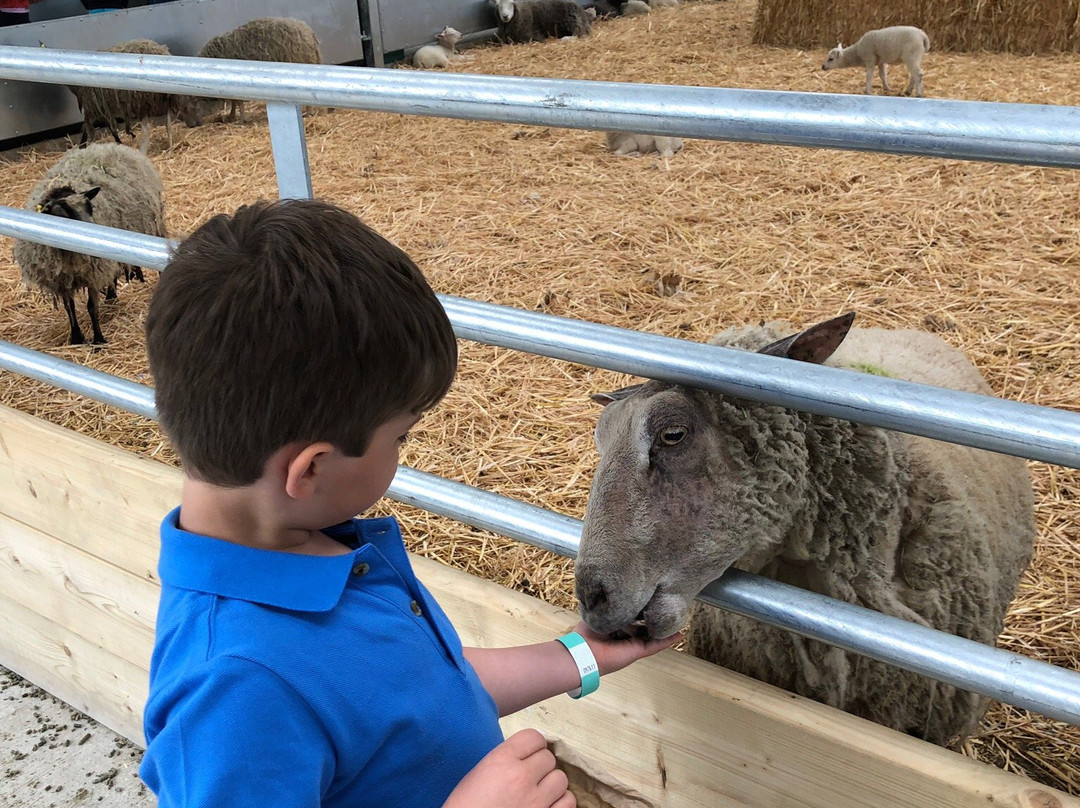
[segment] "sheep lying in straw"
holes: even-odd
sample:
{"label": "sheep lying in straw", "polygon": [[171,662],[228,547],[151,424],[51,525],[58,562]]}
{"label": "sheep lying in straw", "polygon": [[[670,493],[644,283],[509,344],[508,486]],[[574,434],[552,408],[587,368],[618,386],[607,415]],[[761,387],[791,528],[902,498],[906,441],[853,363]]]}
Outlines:
{"label": "sheep lying in straw", "polygon": [[526,2],[519,0],[490,0],[498,15],[497,34],[500,40],[509,43],[520,43],[543,40],[552,37],[562,38],[587,36],[591,32],[592,17],[572,0],[530,0]]}
{"label": "sheep lying in straw", "polygon": [[454,52],[455,47],[462,37],[462,33],[451,27],[447,26],[436,36],[436,44],[424,46],[418,49],[413,56],[413,64],[419,68],[442,68],[447,67]]}
{"label": "sheep lying in straw", "polygon": [[651,13],[650,5],[644,0],[627,0],[620,7],[621,16],[635,16],[646,15]]}
{"label": "sheep lying in straw", "polygon": [[587,11],[593,10],[597,19],[608,19],[619,16],[631,16],[649,14],[651,7],[668,7],[678,5],[678,0],[640,0],[627,0],[620,4],[611,0],[593,0],[593,2],[586,3],[584,7]]}
{"label": "sheep lying in straw", "polygon": [[618,156],[635,156],[657,151],[662,157],[670,157],[683,148],[683,142],[680,138],[618,132],[606,132],[606,145],[609,151]]}
{"label": "sheep lying in straw", "polygon": [[[308,24],[297,18],[256,18],[230,31],[211,38],[198,53],[198,57],[307,64],[322,64],[322,58],[318,38]],[[231,100],[228,119],[232,120],[239,114],[240,122],[244,121],[244,100]],[[221,101],[209,100],[210,105],[217,106]]]}
{"label": "sheep lying in straw", "polygon": [[[990,645],[995,643],[1022,573],[1032,555],[1035,529],[1031,483],[1024,461],[1017,458],[655,381],[593,398],[606,404],[594,434],[601,456],[588,503],[576,571],[576,588],[584,620],[598,632],[631,631],[661,638],[683,627],[697,592],[732,566]],[[938,744],[952,744],[973,731],[986,707],[987,698],[698,603],[688,629],[687,646],[694,655]],[[849,314],[786,338],[778,324],[729,330],[711,340],[715,344],[986,394],[990,388],[966,358],[934,335],[919,331],[850,328]]]}
{"label": "sheep lying in straw", "polygon": [[922,79],[921,60],[930,47],[929,37],[921,29],[911,26],[894,26],[867,32],[853,45],[845,48],[840,44],[830,51],[822,68],[826,70],[849,67],[862,66],[866,68],[865,94],[871,94],[874,68],[878,67],[884,93],[891,90],[887,80],[887,65],[904,63],[909,73],[909,82],[904,93],[922,97]]}
{"label": "sheep lying in straw", "polygon": [[[80,147],[95,139],[97,125],[104,125],[112,135],[116,143],[121,143],[116,127],[116,121],[123,121],[128,134],[132,134],[131,124],[139,121],[141,125],[141,152],[148,153],[151,119],[165,114],[169,149],[173,147],[172,119],[179,116],[188,126],[199,125],[196,101],[191,96],[106,88],[69,86],[84,116]],[[105,48],[105,52],[157,55],[171,55],[166,46],[149,39],[136,39]]]}
{"label": "sheep lying in straw", "polygon": [[[30,192],[26,204],[27,209],[54,216],[99,224],[165,238],[163,187],[157,171],[151,161],[137,150],[124,145],[109,143],[69,150]],[[82,344],[86,340],[76,318],[74,292],[84,288],[88,294],[87,308],[92,324],[94,345],[106,343],[99,324],[99,295],[102,290],[111,290],[106,297],[115,297],[115,281],[119,274],[142,279],[141,269],[109,260],[67,251],[29,241],[15,240],[14,256],[24,282],[50,295],[63,304],[69,320],[71,344]]]}

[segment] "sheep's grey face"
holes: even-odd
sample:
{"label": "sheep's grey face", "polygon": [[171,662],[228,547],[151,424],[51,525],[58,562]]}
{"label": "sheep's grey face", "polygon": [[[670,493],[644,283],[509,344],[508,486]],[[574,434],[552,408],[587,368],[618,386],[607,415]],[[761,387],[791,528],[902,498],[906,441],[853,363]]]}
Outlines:
{"label": "sheep's grey face", "polygon": [[715,426],[715,410],[707,394],[651,381],[629,397],[606,404],[594,433],[601,458],[591,489],[575,571],[577,594],[583,619],[594,630],[602,633],[627,632],[655,637],[668,636],[683,627],[695,596],[748,550],[750,531],[744,521],[747,482],[730,461],[741,449],[736,440]]}
{"label": "sheep's grey face", "polygon": [[513,18],[515,10],[514,4],[514,0],[491,0],[495,6],[501,21],[507,23]]}
{"label": "sheep's grey face", "polygon": [[93,200],[100,190],[98,186],[83,192],[76,192],[69,187],[61,187],[53,190],[37,207],[37,212],[80,221],[93,222]]}
{"label": "sheep's grey face", "polygon": [[842,54],[842,45],[838,44],[838,46],[829,51],[827,58],[822,67],[823,70],[830,70],[836,66]]}

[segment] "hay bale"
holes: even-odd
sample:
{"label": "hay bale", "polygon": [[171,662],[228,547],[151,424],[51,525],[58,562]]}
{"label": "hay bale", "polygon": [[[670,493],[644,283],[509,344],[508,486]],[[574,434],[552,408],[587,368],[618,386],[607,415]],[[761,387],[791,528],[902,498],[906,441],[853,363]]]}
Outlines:
{"label": "hay bale", "polygon": [[1037,3],[1026,0],[896,0],[890,3],[868,3],[863,0],[759,0],[751,33],[755,44],[808,48],[829,48],[839,41],[850,44],[868,30],[895,25],[916,25],[928,33],[935,50],[1004,52],[1025,55],[1076,51],[1080,45],[1080,0],[1043,0]]}

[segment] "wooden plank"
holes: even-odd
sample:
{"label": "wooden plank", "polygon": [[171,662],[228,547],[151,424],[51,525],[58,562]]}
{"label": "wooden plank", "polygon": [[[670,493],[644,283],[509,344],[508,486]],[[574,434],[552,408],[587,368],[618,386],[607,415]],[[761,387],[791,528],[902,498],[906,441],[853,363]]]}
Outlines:
{"label": "wooden plank", "polygon": [[[1080,807],[1080,800],[681,654],[667,652],[606,678],[598,692],[579,702],[558,696],[504,721],[507,732],[529,725],[565,739],[620,779],[670,808],[733,806],[937,806]],[[19,490],[0,504],[14,519],[144,579],[156,555],[158,522],[179,498],[179,472],[17,413],[0,411],[0,486],[15,485]],[[0,638],[0,664],[6,664],[131,738],[141,739],[138,719],[145,694],[145,669],[80,635],[94,633],[91,627],[57,624],[5,596],[0,602],[0,614],[18,626]],[[491,647],[549,640],[576,622],[574,614],[426,559],[413,557],[419,575],[444,606],[467,643]],[[62,574],[31,573],[62,604],[49,613],[64,623],[89,614],[86,596],[65,586],[72,554],[62,548],[55,557],[65,559]],[[126,612],[145,617],[152,613],[152,591],[120,584]],[[35,569],[57,563],[43,550]],[[96,633],[107,643],[110,631]],[[98,490],[71,490],[96,485]]]}
{"label": "wooden plank", "polygon": [[5,514],[110,563],[151,580],[156,580],[158,545],[156,539],[160,518],[179,502],[180,472],[171,467],[144,459],[8,408],[0,408],[0,489],[3,493],[2,509]]}
{"label": "wooden plank", "polygon": [[148,669],[152,645],[159,587],[154,583],[128,572],[8,517],[0,514],[0,577],[4,582],[4,595],[11,600],[144,670]]}
{"label": "wooden plank", "polygon": [[142,710],[148,694],[148,675],[146,671],[120,659],[104,648],[86,640],[13,601],[0,592],[0,664],[13,671],[125,737],[142,744]]}

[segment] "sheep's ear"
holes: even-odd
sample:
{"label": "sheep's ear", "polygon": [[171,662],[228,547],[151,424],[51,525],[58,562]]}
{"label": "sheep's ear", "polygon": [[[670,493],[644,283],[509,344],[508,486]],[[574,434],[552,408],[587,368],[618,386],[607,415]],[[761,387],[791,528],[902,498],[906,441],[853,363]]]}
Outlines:
{"label": "sheep's ear", "polygon": [[855,312],[850,312],[810,327],[803,331],[772,343],[760,349],[759,353],[818,364],[824,363],[835,351],[849,332],[855,316]]}
{"label": "sheep's ear", "polygon": [[91,200],[97,196],[101,189],[100,186],[96,186],[89,189],[82,194],[88,201]]}
{"label": "sheep's ear", "polygon": [[605,406],[609,404],[626,398],[637,392],[644,384],[637,384],[631,386],[625,387],[618,390],[606,393],[597,393],[590,396],[591,400]]}

